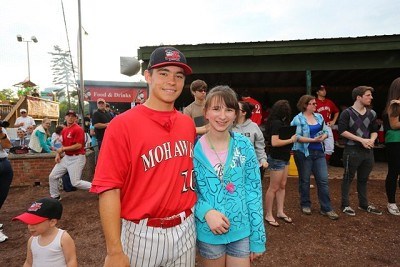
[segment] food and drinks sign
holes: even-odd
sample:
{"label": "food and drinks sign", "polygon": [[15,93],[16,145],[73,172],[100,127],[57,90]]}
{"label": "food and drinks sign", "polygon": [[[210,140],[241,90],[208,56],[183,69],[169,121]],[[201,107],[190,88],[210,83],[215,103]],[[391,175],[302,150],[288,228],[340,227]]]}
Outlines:
{"label": "food and drinks sign", "polygon": [[137,103],[143,103],[147,97],[148,93],[146,88],[118,88],[89,86],[85,86],[86,91],[85,96],[85,101],[91,101],[95,102],[99,98],[103,98],[107,102],[114,102]]}

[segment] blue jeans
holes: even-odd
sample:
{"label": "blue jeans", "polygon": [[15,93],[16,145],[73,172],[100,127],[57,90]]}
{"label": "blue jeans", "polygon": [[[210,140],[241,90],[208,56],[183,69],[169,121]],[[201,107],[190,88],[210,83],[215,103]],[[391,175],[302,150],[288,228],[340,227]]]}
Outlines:
{"label": "blue jeans", "polygon": [[342,208],[350,206],[349,199],[349,192],[351,183],[357,172],[357,193],[360,207],[366,208],[368,207],[367,190],[367,183],[368,179],[373,167],[374,163],[374,158],[373,149],[367,149],[357,146],[346,146],[344,149],[343,155],[344,173],[342,183]]}
{"label": "blue jeans", "polygon": [[313,172],[315,178],[318,192],[318,198],[320,203],[320,207],[321,211],[326,212],[332,211],[332,208],[329,195],[328,174],[327,166],[324,152],[319,150],[309,150],[309,155],[307,158],[305,154],[299,151],[294,151],[294,159],[298,170],[299,176],[299,182],[300,204],[302,208],[307,207],[311,207],[310,194],[310,177]]}

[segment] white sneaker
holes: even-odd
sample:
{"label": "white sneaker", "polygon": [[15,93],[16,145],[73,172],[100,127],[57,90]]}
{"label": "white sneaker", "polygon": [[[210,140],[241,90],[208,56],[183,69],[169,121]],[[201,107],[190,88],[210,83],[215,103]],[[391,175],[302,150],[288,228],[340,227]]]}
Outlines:
{"label": "white sneaker", "polygon": [[8,238],[5,234],[4,234],[2,230],[0,230],[0,243],[4,242],[9,239]]}
{"label": "white sneaker", "polygon": [[1,223],[0,223],[0,230],[4,229],[3,228],[3,224]]}
{"label": "white sneaker", "polygon": [[396,203],[389,203],[387,204],[388,212],[393,215],[399,216],[400,214],[399,208],[397,207]]}
{"label": "white sneaker", "polygon": [[356,214],[354,210],[349,206],[345,207],[342,211],[344,213],[351,216],[355,216]]}

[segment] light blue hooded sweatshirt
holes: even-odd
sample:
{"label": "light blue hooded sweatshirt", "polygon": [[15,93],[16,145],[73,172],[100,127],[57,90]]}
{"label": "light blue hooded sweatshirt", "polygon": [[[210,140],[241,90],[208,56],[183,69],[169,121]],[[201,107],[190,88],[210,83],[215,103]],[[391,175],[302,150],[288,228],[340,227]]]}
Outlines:
{"label": "light blue hooded sweatshirt", "polygon": [[[264,224],[262,202],[262,190],[259,167],[258,161],[253,147],[248,138],[238,133],[230,132],[231,135],[228,154],[224,169],[223,180],[219,179],[213,167],[205,155],[202,148],[201,141],[196,143],[194,151],[194,166],[196,181],[196,188],[198,200],[195,206],[195,213],[197,237],[200,241],[210,244],[227,244],[244,238],[249,237],[250,241],[250,252],[263,253],[266,249],[266,234]],[[229,230],[226,234],[216,235],[212,233],[205,219],[206,212],[214,209],[224,214],[230,220],[230,226]],[[230,193],[225,187],[229,182],[233,183],[235,187],[234,192]]]}

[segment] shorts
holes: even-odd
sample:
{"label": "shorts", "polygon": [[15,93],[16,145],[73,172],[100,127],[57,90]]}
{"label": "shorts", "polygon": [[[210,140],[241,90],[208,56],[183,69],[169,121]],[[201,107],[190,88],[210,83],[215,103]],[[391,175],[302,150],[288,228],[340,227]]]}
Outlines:
{"label": "shorts", "polygon": [[217,259],[221,257],[226,254],[233,257],[245,258],[250,256],[250,242],[249,237],[247,237],[231,243],[218,245],[210,244],[202,242],[197,239],[197,245],[199,252],[201,256],[207,259]]}
{"label": "shorts", "polygon": [[276,171],[284,170],[284,169],[288,164],[289,166],[289,161],[280,160],[278,159],[274,159],[270,157],[269,156],[267,160],[269,165],[269,167],[268,165],[269,170]]}

